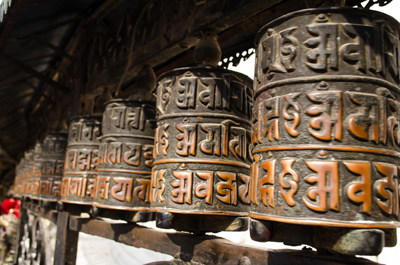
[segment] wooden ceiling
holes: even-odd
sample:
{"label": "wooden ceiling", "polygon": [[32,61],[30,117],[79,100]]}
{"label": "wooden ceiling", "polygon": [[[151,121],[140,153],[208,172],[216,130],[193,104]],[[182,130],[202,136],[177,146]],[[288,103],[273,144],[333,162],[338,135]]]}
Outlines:
{"label": "wooden ceiling", "polygon": [[230,62],[236,63],[251,53],[242,53],[252,48],[255,36],[261,27],[269,21],[285,13],[305,8],[305,1],[292,0],[98,0],[11,0],[11,6],[0,25],[0,145],[0,182],[12,183],[14,165],[37,140],[41,140],[46,131],[66,129],[67,120],[71,117],[93,109],[94,99],[106,88],[113,93],[120,87],[122,97],[135,90],[135,78],[140,68],[144,65],[152,66],[157,75],[178,67],[193,65],[192,54],[193,48],[204,32],[210,30],[218,34],[225,66]]}

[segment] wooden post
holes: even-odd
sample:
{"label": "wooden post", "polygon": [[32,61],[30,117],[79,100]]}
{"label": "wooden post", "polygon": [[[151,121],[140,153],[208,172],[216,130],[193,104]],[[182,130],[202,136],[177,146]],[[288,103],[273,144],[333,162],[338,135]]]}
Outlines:
{"label": "wooden post", "polygon": [[77,248],[79,236],[79,232],[70,230],[68,228],[69,216],[69,212],[58,212],[57,226],[56,243],[54,255],[54,265],[76,265],[76,260]]}
{"label": "wooden post", "polygon": [[25,207],[26,201],[25,203],[22,199],[21,201],[20,210],[20,216],[19,221],[17,234],[17,238],[15,244],[15,249],[14,260],[17,265],[18,263],[18,257],[20,256],[21,250],[21,244],[20,244],[22,240],[24,231],[24,224],[28,222],[28,215],[27,210]]}

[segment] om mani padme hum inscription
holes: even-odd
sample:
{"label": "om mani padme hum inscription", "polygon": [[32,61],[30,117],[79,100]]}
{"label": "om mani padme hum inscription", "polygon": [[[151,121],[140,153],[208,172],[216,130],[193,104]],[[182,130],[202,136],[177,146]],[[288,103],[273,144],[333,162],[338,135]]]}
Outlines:
{"label": "om mani padme hum inscription", "polygon": [[157,122],[156,137],[154,143],[154,165],[152,171],[150,200],[152,209],[176,213],[230,215],[247,215],[250,203],[248,191],[250,178],[249,169],[252,160],[250,146],[250,121],[252,105],[252,81],[246,76],[235,72],[214,68],[193,67],[178,69],[168,72],[159,77],[157,91]]}
{"label": "om mani padme hum inscription", "polygon": [[108,102],[103,117],[103,135],[100,146],[98,176],[96,179],[96,190],[95,205],[104,208],[123,209],[133,211],[149,211],[150,203],[151,168],[153,164],[153,147],[155,131],[155,102],[151,101],[129,100],[124,100],[113,100]]}
{"label": "om mani padme hum inscription", "polygon": [[99,152],[99,138],[101,134],[102,115],[89,115],[87,116],[79,116],[72,118],[69,126],[68,143],[67,149],[65,157],[64,172],[62,180],[62,189],[61,194],[63,202],[92,205],[95,196],[97,171]]}
{"label": "om mani padme hum inscription", "polygon": [[392,18],[378,12],[346,8],[312,9],[294,12],[273,21],[260,30],[256,43],[256,59],[255,96],[251,137],[254,159],[251,169],[249,192],[252,218],[300,224],[326,225],[344,227],[378,227],[387,228],[399,226],[399,171],[400,139],[399,64],[400,60],[399,41],[399,23]]}

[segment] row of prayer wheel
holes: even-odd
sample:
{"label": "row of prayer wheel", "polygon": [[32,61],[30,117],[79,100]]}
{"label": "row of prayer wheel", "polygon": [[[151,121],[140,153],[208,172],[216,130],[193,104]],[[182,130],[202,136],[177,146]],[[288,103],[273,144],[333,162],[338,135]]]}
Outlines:
{"label": "row of prayer wheel", "polygon": [[379,12],[350,8],[316,8],[293,12],[274,20],[263,27],[256,38],[256,62],[254,82],[245,75],[211,66],[216,62],[205,57],[200,62],[200,66],[173,70],[160,76],[157,81],[156,102],[132,100],[114,100],[107,103],[103,116],[81,116],[71,120],[68,137],[66,133],[49,133],[43,142],[27,153],[17,168],[16,193],[34,199],[93,205],[97,207],[133,211],[151,211],[188,216],[250,217],[254,220],[291,224],[353,228],[400,228],[399,210],[400,102],[400,70],[399,22]]}

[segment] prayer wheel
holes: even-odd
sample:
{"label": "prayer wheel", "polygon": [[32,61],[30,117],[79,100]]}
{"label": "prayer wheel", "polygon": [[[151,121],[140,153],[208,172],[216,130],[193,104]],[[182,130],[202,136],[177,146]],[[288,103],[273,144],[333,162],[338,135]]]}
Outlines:
{"label": "prayer wheel", "polygon": [[254,161],[251,169],[250,190],[251,210],[249,214],[252,219],[290,224],[347,228],[392,228],[400,226],[399,206],[400,107],[399,72],[400,55],[399,44],[399,23],[391,17],[378,12],[352,8],[315,8],[289,13],[265,25],[260,31],[256,39],[256,56],[255,91],[252,128],[252,138]]}
{"label": "prayer wheel", "polygon": [[56,202],[60,199],[61,195],[61,187],[63,172],[65,154],[68,134],[63,132],[49,132],[51,133],[46,133],[43,144],[43,157],[41,174],[40,179],[40,192],[39,199],[45,201],[52,202]]}
{"label": "prayer wheel", "polygon": [[43,152],[43,144],[39,142],[37,142],[33,150],[33,155],[32,160],[33,158],[32,169],[30,185],[30,189],[31,199],[39,199],[40,191],[40,180],[42,167],[43,157],[42,158]]}
{"label": "prayer wheel", "polygon": [[14,181],[14,194],[15,198],[21,198],[22,192],[22,187],[23,173],[23,169],[22,171],[24,159],[22,158],[19,162],[15,169],[15,176],[16,174]]}
{"label": "prayer wheel", "polygon": [[153,163],[153,148],[155,129],[155,102],[151,101],[134,100],[126,99],[115,99],[107,102],[103,117],[103,121],[102,130],[103,134],[101,141],[99,155],[99,162],[97,182],[97,192],[94,205],[102,209],[99,213],[104,213],[108,209],[117,209],[135,212],[140,211],[148,211],[150,206],[150,192],[151,170]]}
{"label": "prayer wheel", "polygon": [[31,194],[31,183],[33,164],[33,150],[29,150],[25,152],[24,157],[23,175],[22,186],[22,196],[28,198],[30,198]]}
{"label": "prayer wheel", "polygon": [[[250,124],[253,91],[252,86],[252,80],[243,74],[211,66],[200,66],[176,69],[162,74],[157,81],[157,123],[156,136],[154,144],[154,165],[152,170],[151,201],[152,209],[173,214],[180,214],[196,216],[222,216],[245,217],[246,224],[250,201],[248,196],[249,170],[251,162],[250,143]],[[208,227],[202,226],[200,231],[214,231],[211,222]],[[195,59],[201,57],[206,50],[195,51]],[[169,228],[160,225],[163,221],[157,213],[157,226],[164,228]],[[201,45],[205,42],[198,44],[196,49],[211,45]],[[177,221],[173,227],[178,230],[188,230],[187,228],[177,229]],[[188,225],[196,226],[195,221]],[[220,61],[218,56],[215,62]],[[187,219],[191,216],[183,216]]]}
{"label": "prayer wheel", "polygon": [[78,116],[71,119],[69,128],[67,149],[65,157],[64,172],[62,180],[61,201],[69,203],[90,205],[92,204],[96,194],[96,184],[99,150],[99,138],[101,135],[101,127],[102,119],[101,115],[89,115],[85,116]]}

